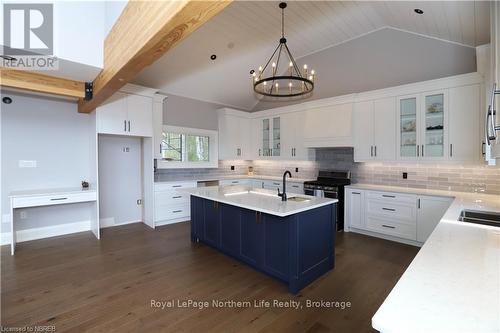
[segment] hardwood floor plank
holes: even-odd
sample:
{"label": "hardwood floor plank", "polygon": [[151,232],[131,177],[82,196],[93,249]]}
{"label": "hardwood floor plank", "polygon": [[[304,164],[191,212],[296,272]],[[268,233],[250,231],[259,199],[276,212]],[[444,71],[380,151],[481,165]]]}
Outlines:
{"label": "hardwood floor plank", "polygon": [[[338,234],[337,240],[335,269],[322,277],[296,295],[289,294],[286,285],[203,244],[190,243],[190,223],[181,223],[152,230],[142,224],[133,224],[102,230],[102,238],[99,242],[88,232],[20,243],[15,256],[10,256],[8,245],[1,247],[1,323],[3,327],[43,325],[55,325],[57,332],[259,332],[371,332],[371,318],[418,251],[418,248],[355,234]],[[250,302],[251,307],[215,308],[211,306],[206,309],[172,307],[163,310],[151,307],[151,299],[162,301],[191,300],[202,301],[229,300]],[[350,301],[353,307],[342,310],[335,308],[305,308],[306,300]],[[304,308],[298,309],[275,307],[255,307],[253,302],[299,300]]]}

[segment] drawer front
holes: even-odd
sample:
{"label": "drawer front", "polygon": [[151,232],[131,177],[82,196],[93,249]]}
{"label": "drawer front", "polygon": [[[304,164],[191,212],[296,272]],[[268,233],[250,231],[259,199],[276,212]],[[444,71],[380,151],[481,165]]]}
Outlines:
{"label": "drawer front", "polygon": [[252,182],[252,186],[255,188],[264,188],[264,181],[260,180],[253,180]]}
{"label": "drawer front", "polygon": [[304,190],[303,185],[302,183],[289,183],[291,184],[287,184],[287,192],[300,194],[304,194]]}
{"label": "drawer front", "polygon": [[404,221],[410,223],[416,224],[416,203],[411,204],[403,202],[389,200],[369,199],[367,201],[366,211],[367,215],[371,215],[376,216],[397,220]]}
{"label": "drawer front", "polygon": [[169,220],[173,219],[184,218],[189,221],[190,217],[190,205],[180,204],[182,205],[166,206],[155,206],[155,221]]}
{"label": "drawer front", "polygon": [[182,188],[193,188],[197,187],[197,183],[195,182],[189,181],[191,182],[182,182],[162,183],[156,183],[154,187],[155,192],[156,191],[163,191],[174,190]]}
{"label": "drawer front", "polygon": [[229,186],[242,185],[249,186],[252,184],[252,180],[250,179],[225,179],[220,181],[220,185],[225,186]]}
{"label": "drawer front", "polygon": [[387,202],[395,202],[412,204],[416,204],[416,195],[412,195],[396,193],[388,192],[370,191],[366,191],[368,200],[369,199],[374,199],[383,200]]}
{"label": "drawer front", "polygon": [[14,208],[19,207],[31,207],[52,205],[73,203],[95,201],[97,200],[97,196],[96,192],[90,192],[86,193],[79,193],[52,195],[48,196],[26,197],[13,198],[13,204]]}
{"label": "drawer front", "polygon": [[190,194],[188,193],[184,193],[180,191],[176,191],[175,190],[171,191],[167,191],[155,192],[155,205],[160,206],[169,206],[183,204],[189,204],[190,202]]}
{"label": "drawer front", "polygon": [[282,183],[281,181],[263,180],[264,188],[273,189],[280,188],[282,187]]}
{"label": "drawer front", "polygon": [[399,222],[384,219],[373,216],[366,216],[366,226],[368,230],[384,234],[412,240],[416,240],[416,224],[397,223]]}

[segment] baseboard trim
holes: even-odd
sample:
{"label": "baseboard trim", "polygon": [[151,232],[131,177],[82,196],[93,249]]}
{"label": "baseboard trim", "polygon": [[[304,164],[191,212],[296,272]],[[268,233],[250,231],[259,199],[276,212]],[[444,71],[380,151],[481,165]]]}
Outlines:
{"label": "baseboard trim", "polygon": [[190,217],[183,217],[185,218],[180,218],[167,220],[155,221],[155,227],[162,226],[170,224],[186,222],[188,222],[190,221]]}
{"label": "baseboard trim", "polygon": [[144,221],[140,220],[137,220],[127,221],[119,223],[115,223],[115,218],[113,217],[111,218],[101,218],[99,222],[100,227],[101,229],[106,228],[125,225],[135,223],[141,223]]}
{"label": "baseboard trim", "polygon": [[[58,236],[87,231],[91,231],[90,225],[90,221],[80,221],[82,222],[77,222],[43,227],[26,229],[24,230],[16,230],[16,242],[22,242]],[[10,244],[11,232],[5,232],[1,234],[0,241],[0,245],[5,245]]]}
{"label": "baseboard trim", "polygon": [[362,234],[368,236],[385,239],[386,240],[393,241],[419,247],[422,247],[423,243],[417,241],[409,240],[397,237],[382,234],[365,230],[364,230],[351,227],[350,228],[343,230],[346,232],[350,232]]}

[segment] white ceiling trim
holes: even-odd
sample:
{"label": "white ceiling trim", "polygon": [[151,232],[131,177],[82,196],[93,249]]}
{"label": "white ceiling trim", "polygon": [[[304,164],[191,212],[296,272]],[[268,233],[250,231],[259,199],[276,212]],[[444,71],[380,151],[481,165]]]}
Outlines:
{"label": "white ceiling trim", "polygon": [[474,49],[477,48],[472,45],[465,44],[454,41],[448,40],[433,36],[415,32],[395,27],[391,26],[387,26],[383,28],[387,28],[407,33],[419,36],[436,40],[443,42],[444,42],[457,45]]}

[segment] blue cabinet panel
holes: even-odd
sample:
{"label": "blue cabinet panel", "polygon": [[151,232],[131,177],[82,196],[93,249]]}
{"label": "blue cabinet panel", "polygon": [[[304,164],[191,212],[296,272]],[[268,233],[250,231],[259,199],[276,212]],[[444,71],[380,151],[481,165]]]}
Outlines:
{"label": "blue cabinet panel", "polygon": [[260,213],[255,211],[245,209],[241,209],[241,244],[240,253],[241,259],[250,264],[256,266],[261,264],[263,252],[262,239],[263,234],[262,231],[262,221]]}
{"label": "blue cabinet panel", "polygon": [[220,218],[219,209],[220,203],[208,200],[204,200],[204,235],[203,240],[209,244],[216,247],[220,246]]}
{"label": "blue cabinet panel", "polygon": [[220,243],[221,249],[231,255],[235,256],[239,256],[240,252],[240,234],[241,212],[241,208],[229,205],[223,204],[220,205],[221,209],[221,217],[220,222],[221,227],[220,231],[221,239]]}
{"label": "blue cabinet panel", "polygon": [[266,214],[262,214],[263,218],[264,232],[264,256],[263,269],[267,272],[281,279],[288,280],[289,272],[289,223],[287,223],[289,218],[283,218]]}

